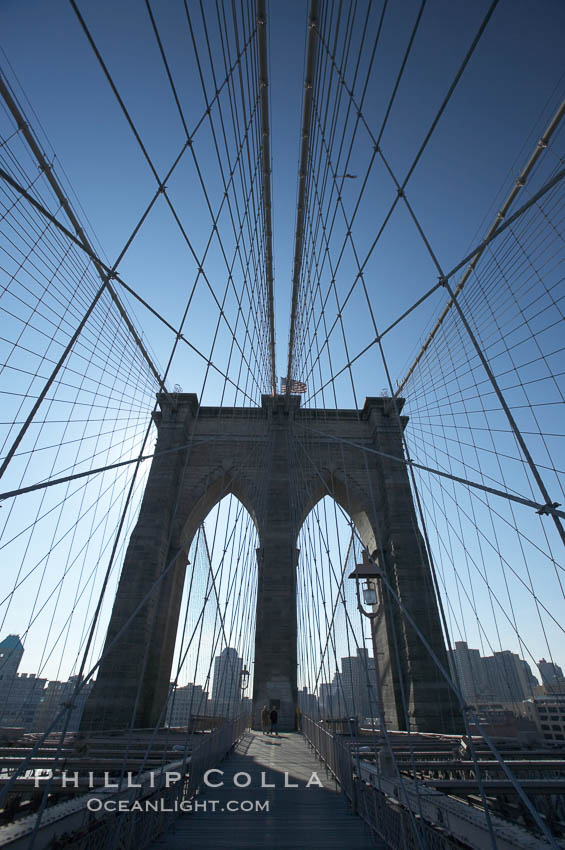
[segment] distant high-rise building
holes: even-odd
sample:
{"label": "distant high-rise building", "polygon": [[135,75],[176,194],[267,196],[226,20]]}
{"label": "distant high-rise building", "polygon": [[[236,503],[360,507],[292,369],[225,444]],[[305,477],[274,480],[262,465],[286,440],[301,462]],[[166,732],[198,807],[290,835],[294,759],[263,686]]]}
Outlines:
{"label": "distant high-rise building", "polygon": [[0,642],[0,725],[8,727],[22,727],[27,731],[31,730],[35,711],[42,695],[46,680],[37,678],[34,674],[18,674],[18,669],[24,653],[24,647],[18,635],[9,635]]}
{"label": "distant high-rise building", "polygon": [[535,687],[538,687],[539,685],[538,679],[534,676],[530,667],[527,661],[521,659],[520,662],[523,668],[524,674],[530,690]]}
{"label": "distant high-rise building", "polygon": [[479,650],[468,648],[467,642],[455,642],[455,648],[449,652],[450,665],[461,688],[466,703],[477,704],[483,702],[519,702],[532,696],[532,688],[539,684],[527,662],[511,651],[506,650],[495,652],[492,656],[482,657]]}
{"label": "distant high-rise building", "polygon": [[206,715],[208,710],[208,692],[204,691],[200,685],[190,683],[184,686],[178,688],[170,695],[166,719],[166,725],[173,727],[184,727],[188,725],[192,717],[196,715]]}
{"label": "distant high-rise building", "polygon": [[241,673],[243,665],[243,659],[238,656],[236,649],[227,646],[214,661],[214,668],[212,690],[213,711],[217,716],[233,717],[240,713],[241,705]]}
{"label": "distant high-rise building", "polygon": [[17,674],[18,668],[23,656],[24,648],[18,635],[9,635],[0,642],[0,683],[13,679]]}
{"label": "distant high-rise building", "polygon": [[[64,727],[69,732],[78,731],[85,703],[94,683],[90,681],[84,685],[78,695],[74,696],[78,676],[72,676],[65,682],[53,680],[47,682],[47,686],[43,690],[33,716],[32,731],[45,732],[50,726],[53,732],[62,731]],[[64,713],[56,720],[62,709],[71,707],[70,714]]]}
{"label": "distant high-rise building", "polygon": [[466,642],[460,641],[455,643],[455,649],[449,651],[450,664],[461,689],[465,701],[472,704],[484,699],[486,688],[485,675],[479,650],[469,648]]}
{"label": "distant high-rise building", "polygon": [[486,671],[487,689],[486,697],[491,700],[495,700],[503,702],[519,702],[531,696],[532,686],[528,678],[532,675],[528,665],[526,665],[528,674],[524,666],[525,662],[516,654],[507,650],[503,650],[483,659],[482,662]]}
{"label": "distant high-rise building", "polygon": [[564,678],[562,668],[558,665],[548,661],[544,658],[541,658],[537,665],[542,681],[545,686],[550,686],[560,684]]}
{"label": "distant high-rise building", "polygon": [[553,692],[538,694],[521,704],[521,713],[535,722],[545,741],[558,741],[560,747],[565,746],[565,692]]}
{"label": "distant high-rise building", "polygon": [[313,718],[317,720],[318,714],[318,698],[313,694],[309,693],[306,686],[298,691],[298,705],[301,713]]}
{"label": "distant high-rise building", "polygon": [[377,715],[376,673],[374,658],[370,657],[366,648],[358,648],[356,656],[341,658],[342,673],[341,678],[345,708],[345,715],[350,716],[357,716],[360,720]]}
{"label": "distant high-rise building", "polygon": [[8,727],[22,727],[27,731],[32,731],[35,712],[42,698],[47,679],[35,677],[37,675],[23,673],[9,679],[5,679],[0,682],[0,725]]}
{"label": "distant high-rise building", "polygon": [[343,693],[341,672],[336,671],[331,683],[321,683],[319,687],[319,709],[322,719],[344,717],[347,713]]}

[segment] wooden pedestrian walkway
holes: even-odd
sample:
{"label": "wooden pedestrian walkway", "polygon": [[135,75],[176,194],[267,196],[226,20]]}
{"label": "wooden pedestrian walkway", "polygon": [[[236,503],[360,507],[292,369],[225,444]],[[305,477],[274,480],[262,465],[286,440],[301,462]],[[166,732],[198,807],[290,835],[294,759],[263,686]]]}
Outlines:
{"label": "wooden pedestrian walkway", "polygon": [[[327,775],[323,765],[315,756],[300,733],[283,733],[276,737],[248,731],[230,756],[216,767],[219,772],[209,776],[211,782],[223,784],[218,787],[203,788],[196,798],[197,810],[180,815],[171,829],[152,845],[151,850],[227,850],[233,848],[284,850],[374,850],[375,846],[368,828],[361,819],[349,810],[332,777]],[[324,785],[320,788],[315,778]],[[238,788],[237,783],[247,786]],[[262,787],[268,784],[276,787]]]}

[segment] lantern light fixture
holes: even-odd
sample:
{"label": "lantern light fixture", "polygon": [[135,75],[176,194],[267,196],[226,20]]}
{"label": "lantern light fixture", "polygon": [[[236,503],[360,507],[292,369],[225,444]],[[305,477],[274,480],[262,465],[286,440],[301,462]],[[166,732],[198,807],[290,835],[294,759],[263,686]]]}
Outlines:
{"label": "lantern light fixture", "polygon": [[364,580],[363,595],[364,605],[373,606],[377,605],[377,590],[375,586],[375,580],[381,577],[381,569],[369,556],[367,550],[362,550],[363,562],[356,565],[355,569],[348,577],[356,580],[356,591],[359,611],[366,617],[373,618],[380,612],[369,612],[364,609],[361,603],[359,588],[359,582]]}

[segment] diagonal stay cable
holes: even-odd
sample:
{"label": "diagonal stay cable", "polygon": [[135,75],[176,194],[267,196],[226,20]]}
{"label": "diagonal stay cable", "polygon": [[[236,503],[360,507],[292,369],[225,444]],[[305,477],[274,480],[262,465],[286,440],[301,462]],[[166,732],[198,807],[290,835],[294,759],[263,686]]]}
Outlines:
{"label": "diagonal stay cable", "polygon": [[[0,92],[13,116],[21,130],[40,167],[59,201],[74,229],[80,242],[89,249],[90,254],[94,253],[87,236],[80,224],[53,172],[46,160],[29,127],[4,81],[0,75]],[[116,305],[124,321],[162,389],[166,393],[160,374],[116,293],[110,282],[110,275],[94,260],[95,267],[104,286],[108,291]]]}
{"label": "diagonal stay cable", "polygon": [[[160,178],[153,162],[147,151],[123,100],[101,55],[90,31],[74,0],[69,0],[90,45],[102,69],[138,144],[159,187],[176,224],[199,270],[217,307],[221,312],[221,305],[199,258],[176,210],[168,195],[166,188]],[[240,351],[241,355],[246,362],[251,372],[253,371],[239,342],[236,339],[236,344]],[[222,310],[221,315],[231,334],[235,336],[232,328],[226,316]],[[234,68],[238,66],[241,60],[241,55],[234,65]],[[255,33],[251,33],[248,43],[252,38]]]}
{"label": "diagonal stay cable", "polygon": [[[477,254],[501,235],[529,209],[534,205],[548,192],[565,178],[565,169],[562,169],[548,181],[527,201],[488,237],[483,240],[470,252],[451,270],[445,275],[445,279],[449,279],[472,260]],[[347,362],[340,372],[344,371],[365,353],[369,348],[378,343],[387,334],[424,302],[444,285],[443,279],[430,288],[385,329],[377,336],[360,352]],[[339,306],[339,312],[343,310],[352,294],[358,277]],[[338,318],[336,318],[327,333],[323,345],[327,345],[328,338],[338,323]],[[305,401],[309,401],[314,395],[310,395]],[[320,387],[315,394],[321,391]]]}
{"label": "diagonal stay cable", "polygon": [[521,496],[474,482],[464,478],[456,476],[440,470],[420,464],[414,461],[379,451],[370,447],[314,429],[300,423],[299,427],[332,441],[352,446],[366,452],[372,453],[403,464],[408,467],[413,467],[466,485],[507,499],[533,508],[541,515],[550,515],[565,518],[565,511],[558,510],[556,503],[543,505]]}
{"label": "diagonal stay cable", "polygon": [[[479,247],[474,253],[464,274],[454,290],[453,295],[449,300],[413,363],[398,386],[397,393],[401,392],[409,377],[441,326],[447,314],[475,268],[490,241],[488,238],[501,231],[501,224],[504,220],[509,209],[518,193],[524,186],[534,166],[542,153],[547,147],[551,138],[558,127],[565,113],[565,101],[563,101],[547,128],[538,141],[534,150],[525,166],[516,180],[512,189],[496,216],[485,238]],[[450,272],[450,278],[454,272]]]}
{"label": "diagonal stay cable", "polygon": [[[381,225],[378,232],[370,246],[363,261],[360,266],[360,273],[362,273],[369,260],[397,205],[433,134],[439,121],[449,102],[477,46],[498,3],[498,0],[493,0],[455,76],[443,101],[433,120],[423,141]],[[342,73],[335,63],[335,59],[318,26],[311,25],[309,40],[313,32],[317,33],[320,43],[326,51],[339,78],[343,80],[343,85],[349,96],[356,104],[353,93],[348,87]],[[292,343],[294,339],[294,329],[293,314],[291,310],[291,327]],[[352,290],[359,279],[357,274]],[[289,367],[291,364],[291,355],[289,351]],[[368,125],[364,122],[368,130]]]}
{"label": "diagonal stay cable", "polygon": [[[230,177],[226,184],[224,169],[218,149],[211,108],[214,101],[209,99],[206,91],[197,44],[195,40],[189,12],[185,2],[185,9],[203,92],[206,106],[206,114],[209,120],[215,146],[226,199],[234,233],[237,239],[236,252],[242,264],[245,285],[243,289],[247,290],[247,285],[249,258],[246,269],[241,259],[239,243],[243,234],[244,222],[241,218],[236,195],[235,204],[238,211],[239,225],[239,234],[237,234],[236,227],[231,208],[231,202],[228,192],[231,183],[235,186],[235,166],[231,163],[227,144],[226,149],[228,160]],[[153,28],[173,93],[176,105],[185,131],[188,135],[184,114],[177,95],[172,75],[163,45],[159,35],[157,26],[149,4],[149,0],[145,0],[149,12]],[[218,217],[213,215],[197,160],[192,150],[195,165],[209,209],[215,225]],[[244,143],[248,143],[248,134],[252,116],[243,138],[239,134],[240,142],[240,148],[236,160],[237,167],[241,170],[241,154],[244,147]],[[241,297],[235,292],[238,303],[238,320],[240,315],[243,317],[246,328],[246,336],[249,334],[245,317],[241,311]],[[220,247],[224,256],[228,273],[231,278],[235,256],[232,265],[228,264],[223,247],[220,239]],[[211,67],[214,83],[214,87],[217,91],[217,79],[212,61]],[[228,63],[224,55],[225,63],[226,77],[230,77],[232,83],[232,75],[228,71]],[[218,111],[223,125],[221,102],[218,100]],[[238,51],[238,55],[242,55],[242,51]],[[248,59],[248,50],[245,55]],[[253,300],[251,295],[249,300]],[[235,64],[231,67],[235,68]]]}
{"label": "diagonal stay cable", "polygon": [[[557,850],[557,845],[546,824],[523,790],[521,785],[499,751],[474,710],[466,703],[459,685],[451,676],[434,651],[431,645],[406,607],[384,571],[380,571],[379,575],[402,615],[415,632],[441,676],[458,701],[466,723],[470,720],[480,733],[508,779],[512,784],[524,805],[543,834],[553,847]],[[322,482],[325,486],[324,479],[315,463],[301,442],[297,441]],[[364,544],[357,530],[353,525],[352,529],[362,548]],[[347,521],[348,519],[346,511],[338,504],[339,509]],[[369,561],[378,568],[374,558],[369,554]],[[484,815],[489,819],[489,813],[487,808]]]}
{"label": "diagonal stay cable", "polygon": [[144,455],[142,454],[130,459],[113,463],[100,467],[91,469],[54,479],[48,480],[12,490],[0,493],[0,500],[11,498],[27,493],[32,492],[61,484],[89,476],[103,473],[112,469],[116,469],[136,463],[145,461],[155,457],[181,451],[191,447],[193,445],[198,445],[212,441],[216,442],[224,439],[229,440],[228,437],[215,436],[207,438],[193,438],[190,443],[184,444],[165,450]]}
{"label": "diagonal stay cable", "polygon": [[[133,297],[155,316],[162,323],[183,342],[187,345],[208,364],[208,358],[153,307],[132,287],[124,281],[120,275],[112,271],[111,267],[107,266],[95,253],[80,243],[77,237],[63,225],[45,208],[37,201],[6,172],[0,168],[0,176],[21,193],[23,197],[37,209],[67,236],[71,240],[80,247],[109,274],[113,274],[114,279]],[[249,398],[248,394],[231,379],[226,379]],[[221,375],[226,377],[223,371],[211,362],[211,367]],[[122,251],[120,256],[124,256]]]}

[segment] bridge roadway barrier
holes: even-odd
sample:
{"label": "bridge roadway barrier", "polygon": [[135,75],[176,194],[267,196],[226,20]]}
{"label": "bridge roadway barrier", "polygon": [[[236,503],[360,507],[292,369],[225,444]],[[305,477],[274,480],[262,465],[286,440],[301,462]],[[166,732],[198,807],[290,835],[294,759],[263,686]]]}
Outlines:
{"label": "bridge roadway barrier", "polygon": [[[466,793],[477,788],[477,782],[423,781],[412,776],[399,777],[391,755],[385,749],[378,753],[376,761],[367,761],[370,747],[361,747],[359,738],[352,740],[344,736],[334,735],[322,724],[303,715],[302,726],[305,737],[333,775],[350,801],[354,811],[362,817],[387,847],[414,850],[420,846],[415,835],[416,827],[425,837],[425,845],[438,850],[453,850],[462,846],[480,850],[493,846],[484,812],[449,796],[434,787],[446,785],[445,792],[464,784]],[[549,843],[520,826],[489,812],[497,850],[551,850]],[[525,791],[532,793],[563,793],[565,786],[564,780],[529,780]],[[487,780],[486,785],[490,783],[505,794],[512,790],[509,783]],[[404,770],[410,766],[400,764],[400,769]]]}
{"label": "bridge roadway barrier", "polygon": [[[486,819],[483,812],[448,796],[434,787],[438,783],[417,782],[417,790],[413,779],[407,779],[403,782],[395,777],[384,776],[374,764],[360,761],[360,782],[356,783],[358,811],[366,811],[368,816],[374,816],[382,829],[391,818],[389,812],[396,812],[391,820],[399,820],[398,812],[408,812],[408,808],[417,813],[439,836],[443,833],[447,842],[442,846],[455,848],[455,841],[462,842],[466,846],[479,850],[492,845]],[[522,827],[489,813],[498,850],[551,850],[551,845],[539,837],[533,835]],[[404,829],[408,828],[408,818],[403,813]],[[508,794],[508,782],[503,789]],[[411,845],[407,840],[405,845],[408,849]]]}
{"label": "bridge roadway barrier", "polygon": [[[68,801],[48,806],[43,813],[33,845],[34,850],[110,850],[115,847],[124,850],[141,850],[149,846],[161,832],[167,829],[179,814],[180,806],[192,797],[201,781],[205,770],[219,763],[233,747],[249,724],[249,716],[243,716],[225,722],[216,731],[203,735],[198,743],[194,743],[188,757],[149,769],[129,780],[124,778],[117,789],[115,781],[95,788]],[[0,847],[12,850],[28,850],[37,825],[37,814],[30,814],[0,828]],[[40,789],[45,781],[44,776],[39,783]]]}

